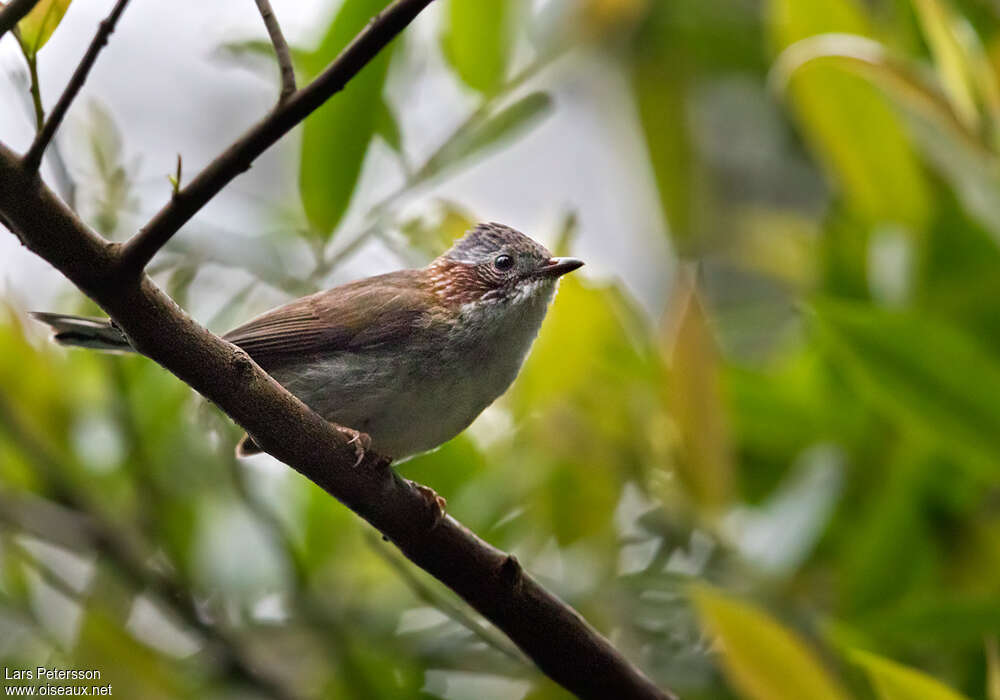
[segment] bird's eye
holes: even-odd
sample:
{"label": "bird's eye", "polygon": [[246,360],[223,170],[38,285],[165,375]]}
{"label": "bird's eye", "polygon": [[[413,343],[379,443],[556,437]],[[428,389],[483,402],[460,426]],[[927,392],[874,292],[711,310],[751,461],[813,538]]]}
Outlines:
{"label": "bird's eye", "polygon": [[501,271],[505,271],[511,269],[514,264],[514,259],[508,255],[500,255],[495,259],[494,264],[495,268]]}

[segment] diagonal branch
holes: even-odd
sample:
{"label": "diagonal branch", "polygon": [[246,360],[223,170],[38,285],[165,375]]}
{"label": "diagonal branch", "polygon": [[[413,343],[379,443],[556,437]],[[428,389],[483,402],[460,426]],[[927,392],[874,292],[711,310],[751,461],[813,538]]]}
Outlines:
{"label": "diagonal branch", "polygon": [[255,0],[275,51],[280,69],[281,87],[278,102],[282,103],[296,91],[296,82],[294,69],[288,44],[285,39],[276,16],[271,7],[269,0]]}
{"label": "diagonal branch", "polygon": [[24,157],[24,168],[29,171],[37,171],[43,154],[63,119],[69,107],[81,89],[100,52],[107,42],[129,0],[118,0],[109,15],[100,23],[99,28],[85,54],[48,118],[44,123]]}
{"label": "diagonal branch", "polygon": [[14,28],[22,18],[28,14],[33,8],[37,4],[38,0],[11,0],[0,12],[0,39],[8,31]]}
{"label": "diagonal branch", "polygon": [[121,261],[119,248],[98,236],[79,220],[35,174],[26,172],[10,150],[0,145],[0,211],[28,247],[56,267],[109,313],[138,351],[155,360],[225,411],[264,449],[317,484],[379,530],[410,559],[453,590],[505,634],[551,678],[582,698],[634,698],[662,700],[675,696],[658,688],[573,610],[525,573],[515,558],[489,545],[449,516],[443,516],[438,506],[372,454],[355,468],[355,452],[340,433],[258,367],[246,353],[199,326],[147,277],[129,278],[113,275]]}
{"label": "diagonal branch", "polygon": [[123,276],[136,278],[156,253],[175,233],[228,183],[251,166],[253,160],[340,90],[433,0],[396,0],[372,20],[328,67],[311,83],[280,104],[262,120],[252,127],[174,196],[138,233],[125,243],[122,250]]}

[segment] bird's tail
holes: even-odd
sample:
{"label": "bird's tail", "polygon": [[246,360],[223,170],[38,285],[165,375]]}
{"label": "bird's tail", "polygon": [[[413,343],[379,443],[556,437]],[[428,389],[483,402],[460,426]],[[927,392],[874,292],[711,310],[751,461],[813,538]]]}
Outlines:
{"label": "bird's tail", "polygon": [[92,318],[44,312],[30,312],[31,316],[49,326],[54,331],[52,339],[60,345],[82,347],[106,351],[131,352],[133,350],[124,334],[108,319]]}

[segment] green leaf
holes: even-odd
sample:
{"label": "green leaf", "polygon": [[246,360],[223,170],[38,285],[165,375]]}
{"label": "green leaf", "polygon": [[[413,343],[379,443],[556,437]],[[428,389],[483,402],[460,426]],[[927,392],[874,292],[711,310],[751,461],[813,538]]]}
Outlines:
{"label": "green leaf", "polygon": [[837,682],[828,672],[803,640],[767,615],[754,607],[727,596],[709,587],[699,586],[691,592],[695,605],[704,624],[713,635],[717,636],[721,645],[722,662],[728,679],[735,689],[745,697],[762,700],[844,700],[848,697]]}
{"label": "green leaf", "polygon": [[511,0],[449,0],[442,43],[443,53],[458,75],[468,86],[482,93],[489,94],[496,92],[505,80],[511,44],[508,17]]}
{"label": "green leaf", "polygon": [[927,79],[916,64],[895,56],[879,43],[865,37],[851,34],[819,34],[797,41],[786,48],[775,61],[770,76],[771,86],[779,91],[785,90],[796,71],[810,64],[821,64],[835,67],[866,79],[882,89],[902,107],[927,119],[937,127],[950,133],[975,148],[982,149],[983,145],[974,129],[957,114],[948,99],[935,84]]}
{"label": "green leaf", "polygon": [[688,97],[684,80],[673,68],[673,62],[668,55],[652,55],[636,60],[633,77],[633,86],[639,117],[663,210],[669,224],[671,234],[681,251],[685,252],[695,234],[693,227],[693,209],[694,191],[698,178],[692,176],[692,170],[698,165],[695,150],[691,140],[686,111]]}
{"label": "green leaf", "polygon": [[[383,89],[392,51],[392,45],[386,48],[351,80],[340,94],[336,95],[306,120],[303,131],[299,184],[300,195],[307,218],[315,234],[326,239],[331,236],[348,208],[359,177],[368,146],[376,130],[376,115],[381,107]],[[346,0],[341,7],[319,49],[305,60],[306,73],[317,75],[386,4],[383,0]]]}
{"label": "green leaf", "polygon": [[964,696],[956,692],[928,675],[868,652],[856,650],[850,653],[851,659],[865,670],[880,700],[966,700]]}
{"label": "green leaf", "polygon": [[[881,310],[859,304],[825,300],[815,304],[821,336],[830,355],[846,369],[856,391],[886,413],[914,429],[917,435],[936,442],[973,465],[996,465],[1000,459],[1000,364],[970,337],[956,327],[915,314]],[[996,466],[986,466],[990,473],[996,474]]]}
{"label": "green leaf", "polygon": [[376,115],[376,121],[375,128],[376,132],[385,142],[388,146],[398,153],[403,151],[402,136],[395,116],[392,110],[384,100],[380,100],[378,111]]}
{"label": "green leaf", "polygon": [[671,374],[668,391],[672,416],[680,436],[681,458],[678,462],[678,472],[697,504],[703,508],[721,508],[731,500],[734,480],[734,467],[728,417],[722,394],[720,376],[721,360],[718,345],[711,328],[708,316],[692,275],[681,283],[675,292],[672,312],[677,318],[674,340],[670,355]]}
{"label": "green leaf", "polygon": [[957,19],[950,10],[939,0],[912,0],[924,34],[933,54],[938,73],[945,91],[957,115],[971,129],[979,128],[980,118],[973,87],[972,70],[969,58],[957,33]]}
{"label": "green leaf", "polygon": [[[870,222],[891,221],[920,227],[928,217],[930,196],[924,175],[898,119],[882,96],[862,79],[828,65],[807,65],[795,73],[789,86],[789,95],[805,138],[831,173],[853,209]],[[770,0],[769,21],[775,44],[780,50],[811,35],[834,32],[866,36],[869,32],[869,19],[855,0]]]}
{"label": "green leaf", "polygon": [[998,646],[997,635],[986,636],[985,643],[985,650],[987,669],[987,696],[988,700],[1000,700],[1000,644]]}
{"label": "green leaf", "polygon": [[24,52],[27,56],[32,57],[43,47],[58,26],[67,10],[71,0],[40,0],[31,11],[17,24],[18,37]]}
{"label": "green leaf", "polygon": [[467,128],[461,129],[432,155],[418,172],[414,176],[414,182],[421,182],[437,176],[447,170],[458,167],[473,156],[485,151],[495,149],[537,123],[552,111],[552,99],[547,93],[534,92],[513,103],[482,122],[469,124]]}

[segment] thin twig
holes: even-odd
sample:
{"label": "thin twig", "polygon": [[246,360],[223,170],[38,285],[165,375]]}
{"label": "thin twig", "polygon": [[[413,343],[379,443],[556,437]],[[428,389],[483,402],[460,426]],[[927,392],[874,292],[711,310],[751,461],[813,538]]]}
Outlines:
{"label": "thin twig", "polygon": [[238,175],[248,169],[256,158],[340,90],[421,12],[433,0],[397,0],[372,20],[328,67],[310,84],[296,92],[245,133],[183,188],[134,236],[122,248],[122,278],[137,278],[156,252],[166,244],[175,233],[226,185]]}
{"label": "thin twig", "polygon": [[11,0],[0,12],[0,38],[2,38],[6,32],[14,28],[20,20],[30,12],[39,0]]}
{"label": "thin twig", "polygon": [[36,133],[42,129],[45,119],[45,115],[41,98],[39,80],[37,69],[37,57],[34,55],[29,56],[26,52],[25,57],[28,65],[30,82],[29,89],[33,108],[36,127]]}
{"label": "thin twig", "polygon": [[82,87],[101,50],[106,44],[129,0],[118,0],[111,12],[100,24],[98,30],[79,65],[78,65],[64,91],[54,107],[48,119],[40,129],[23,160],[25,169],[31,172],[37,171],[43,154],[71,104]]}
{"label": "thin twig", "polygon": [[280,69],[281,87],[278,102],[282,103],[296,91],[296,82],[294,68],[289,47],[284,37],[276,16],[271,7],[269,0],[255,0],[275,51]]}

